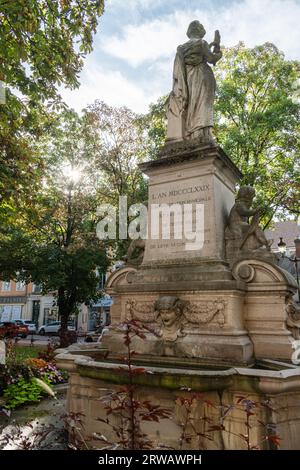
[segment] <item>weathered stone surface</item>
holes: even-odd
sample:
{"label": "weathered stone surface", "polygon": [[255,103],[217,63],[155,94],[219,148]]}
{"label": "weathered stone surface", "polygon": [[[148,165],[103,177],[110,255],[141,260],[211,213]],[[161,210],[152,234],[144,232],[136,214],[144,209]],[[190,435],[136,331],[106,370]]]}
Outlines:
{"label": "weathered stone surface", "polygon": [[[262,449],[270,449],[268,441],[263,438],[263,426],[259,425],[258,420],[273,425],[273,432],[281,437],[280,448],[288,450],[300,450],[300,368],[293,367],[273,362],[273,366],[279,370],[235,368],[224,370],[197,370],[190,367],[180,368],[169,366],[162,367],[145,366],[145,374],[136,375],[133,379],[135,386],[135,398],[143,400],[149,400],[153,405],[157,404],[172,411],[169,419],[163,419],[158,423],[143,423],[143,432],[153,441],[153,448],[169,447],[180,450],[180,438],[182,430],[183,409],[178,398],[182,397],[191,398],[187,389],[204,394],[205,400],[210,400],[217,407],[206,409],[206,416],[209,416],[214,424],[220,423],[221,399],[223,405],[235,405],[224,421],[225,430],[219,430],[211,434],[213,439],[200,441],[195,435],[189,444],[184,443],[183,450],[199,448],[222,450],[245,450],[245,444],[239,436],[246,433],[244,407],[236,405],[242,395],[258,403],[264,400],[270,400],[274,413],[262,406],[255,407],[254,414],[251,418],[251,444],[260,444]],[[99,398],[111,390],[118,391],[126,382],[126,369],[122,375],[119,363],[96,362],[90,358],[84,358],[75,355],[73,350],[72,354],[61,354],[57,356],[58,365],[67,369],[70,373],[68,396],[68,411],[82,414],[84,437],[90,437],[96,433],[104,435],[110,442],[116,442],[117,438],[110,428],[96,418],[106,419],[105,408],[99,405]],[[198,431],[203,432],[203,423],[204,403],[199,399],[194,405],[191,416]],[[99,441],[89,442],[99,448]],[[118,428],[118,416],[115,422]],[[69,356],[68,363],[65,356]]]}
{"label": "weathered stone surface", "polygon": [[[148,237],[142,266],[148,266],[155,267],[174,264],[200,263],[202,261],[224,261],[225,257],[224,248],[224,233],[228,215],[234,202],[235,185],[241,174],[221,149],[214,146],[202,147],[198,145],[183,155],[180,151],[175,157],[165,157],[140,165],[141,169],[149,176],[149,202]],[[170,206],[178,204],[182,210],[186,204],[192,207],[187,209],[192,211],[194,222],[197,205],[203,205],[204,211],[204,223],[197,232],[202,234],[204,241],[203,247],[198,249],[198,245],[184,236],[184,219],[181,217],[181,229],[175,233],[174,228],[175,215],[171,209],[171,222],[170,239],[163,239],[163,228],[161,223],[158,239],[154,239],[153,233],[154,217],[151,217],[151,210],[154,206],[163,204]]]}
{"label": "weathered stone surface", "polygon": [[295,280],[288,272],[270,263],[257,259],[251,259],[238,261],[233,267],[233,273],[236,279],[243,280],[246,284],[247,293],[245,297],[244,314],[245,326],[253,343],[254,349],[255,358],[283,359],[291,362],[293,351],[293,346],[295,338],[290,330],[290,326],[288,325],[287,304],[290,300],[297,287]]}
{"label": "weathered stone surface", "polygon": [[[275,255],[271,253],[270,248],[274,240],[267,240],[265,235],[259,224],[261,213],[261,209],[251,209],[252,203],[255,196],[255,191],[253,187],[249,186],[242,186],[239,190],[235,203],[230,212],[228,220],[228,224],[225,231],[226,247],[226,256],[229,261],[240,259],[244,257],[249,258],[255,256],[272,262],[276,262]],[[252,217],[251,223],[248,222],[250,217]]]}
{"label": "weathered stone surface", "polygon": [[[224,151],[215,145],[211,134],[215,85],[214,76],[207,62],[214,63],[221,57],[217,32],[213,52],[202,38],[206,32],[198,22],[190,24],[191,41],[178,48],[174,68],[174,82],[168,105],[168,138],[157,159],[140,165],[141,170],[149,177],[148,220],[148,240],[131,243],[126,260],[136,266],[126,266],[113,273],[107,281],[106,290],[115,300],[111,308],[111,328],[104,334],[98,347],[63,350],[57,357],[58,365],[70,371],[67,411],[82,414],[84,435],[89,438],[97,432],[113,443],[116,438],[106,423],[105,406],[99,406],[99,399],[111,389],[118,393],[125,384],[134,383],[135,398],[147,400],[171,409],[171,418],[157,423],[143,423],[141,430],[149,436],[155,448],[162,447],[179,449],[184,417],[177,397],[190,396],[187,390],[206,392],[205,398],[214,402],[216,406],[210,410],[210,418],[215,418],[218,425],[212,440],[202,440],[207,420],[202,418],[205,405],[198,399],[190,415],[196,432],[184,449],[245,449],[245,442],[240,438],[251,433],[251,443],[268,448],[270,441],[262,435],[263,426],[258,422],[245,427],[245,409],[238,403],[241,395],[257,402],[272,399],[276,413],[265,407],[254,406],[258,421],[276,425],[283,449],[300,449],[300,368],[292,366],[291,361],[299,358],[299,312],[291,300],[297,286],[291,275],[275,265],[275,259],[270,252],[270,243],[259,226],[260,211],[252,210],[253,188],[242,187],[235,202],[235,187],[242,175]],[[124,342],[124,330],[131,319],[136,328],[138,323],[145,336],[135,334],[129,348],[135,352],[132,365],[142,365],[145,370],[128,377],[128,342]],[[185,217],[198,215],[202,222],[196,231],[196,240],[191,240],[183,230],[184,224],[182,207],[186,209]],[[157,209],[164,207],[169,216],[154,229],[153,205]],[[218,426],[225,423],[220,414],[228,405],[225,428]],[[114,416],[116,429],[121,423],[122,417]]]}
{"label": "weathered stone surface", "polygon": [[189,41],[177,48],[177,52],[174,63],[173,76],[173,88],[168,100],[168,109],[167,114],[168,118],[167,135],[167,140],[178,140],[189,139],[197,137],[204,142],[214,141],[211,131],[213,124],[213,107],[215,95],[216,84],[213,72],[208,63],[215,65],[222,57],[222,53],[220,49],[220,35],[218,31],[215,32],[215,40],[209,45],[203,38],[206,33],[204,27],[197,21],[193,21],[189,26],[187,33]]}

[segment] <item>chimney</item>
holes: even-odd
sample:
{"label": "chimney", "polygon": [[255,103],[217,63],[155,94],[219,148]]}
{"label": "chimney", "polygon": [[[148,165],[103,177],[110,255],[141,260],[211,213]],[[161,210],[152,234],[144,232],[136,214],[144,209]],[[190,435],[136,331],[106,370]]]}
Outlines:
{"label": "chimney", "polygon": [[296,258],[300,259],[300,238],[299,236],[294,240],[295,246],[295,254]]}

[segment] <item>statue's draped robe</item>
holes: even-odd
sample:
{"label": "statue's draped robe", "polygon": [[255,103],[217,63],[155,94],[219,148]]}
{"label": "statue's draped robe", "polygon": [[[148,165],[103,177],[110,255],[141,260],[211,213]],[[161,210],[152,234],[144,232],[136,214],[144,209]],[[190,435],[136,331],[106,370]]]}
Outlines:
{"label": "statue's draped robe", "polygon": [[216,87],[216,83],[213,72],[207,62],[215,64],[219,57],[214,53],[210,49],[207,42],[201,39],[191,39],[186,43],[178,47],[174,63],[173,78],[173,88],[168,101],[168,126],[167,139],[178,140],[195,137],[200,129],[213,126],[213,106]]}

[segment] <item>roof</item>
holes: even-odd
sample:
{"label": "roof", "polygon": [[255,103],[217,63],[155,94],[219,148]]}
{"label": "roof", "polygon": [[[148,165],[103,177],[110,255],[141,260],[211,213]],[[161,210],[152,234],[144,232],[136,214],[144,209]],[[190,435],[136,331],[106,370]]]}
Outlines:
{"label": "roof", "polygon": [[265,230],[265,234],[268,239],[272,239],[274,240],[272,248],[273,250],[277,250],[277,246],[280,240],[281,236],[286,244],[288,250],[290,248],[295,248],[294,239],[300,236],[300,225],[298,225],[296,221],[280,221],[275,223],[272,229]]}

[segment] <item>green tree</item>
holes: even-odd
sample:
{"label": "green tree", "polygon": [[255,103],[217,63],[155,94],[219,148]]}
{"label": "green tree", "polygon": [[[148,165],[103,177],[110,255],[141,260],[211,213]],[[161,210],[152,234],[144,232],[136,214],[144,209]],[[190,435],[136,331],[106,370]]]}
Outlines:
{"label": "green tree", "polygon": [[[45,171],[38,191],[31,194],[30,204],[22,199],[14,206],[7,207],[7,217],[11,223],[5,225],[0,236],[0,278],[5,279],[13,278],[41,284],[44,293],[56,292],[61,323],[62,345],[67,327],[67,322],[70,315],[76,313],[79,303],[87,303],[100,297],[98,273],[106,273],[108,261],[105,243],[96,237],[97,209],[96,192],[89,180],[89,171],[81,162],[88,162],[88,149],[85,145],[84,119],[78,117],[73,111],[61,113],[61,118],[52,134],[43,143],[43,151],[47,154]],[[74,131],[77,138],[74,142]]]}
{"label": "green tree", "polygon": [[144,130],[139,123],[139,116],[125,107],[118,108],[109,106],[103,102],[97,101],[87,108],[85,117],[86,127],[91,145],[91,153],[94,154],[92,170],[94,176],[98,194],[101,200],[117,206],[119,202],[119,196],[127,196],[129,205],[135,203],[144,201],[147,197],[147,185],[142,173],[137,166],[143,161],[145,145],[144,139],[145,135]]}
{"label": "green tree", "polygon": [[274,45],[268,43],[249,50],[241,42],[238,46],[225,50],[223,58],[216,68],[218,87],[216,106],[216,133],[218,142],[243,172],[244,176],[242,183],[252,185],[257,189],[257,202],[265,207],[265,219],[266,226],[271,220],[273,215],[299,214],[299,205],[294,203],[299,199],[300,194],[299,149],[300,151],[299,132],[300,102],[294,97],[299,87],[297,83],[300,66],[299,62],[286,60],[284,56]]}
{"label": "green tree", "polygon": [[145,135],[144,153],[144,157],[149,160],[157,158],[158,153],[163,144],[165,140],[167,127],[166,112],[167,100],[168,96],[164,96],[159,98],[156,103],[150,104],[148,113],[140,117],[137,121],[142,131]]}
{"label": "green tree", "polygon": [[0,0],[0,79],[6,82],[6,103],[0,106],[0,203],[11,199],[13,195],[17,198],[34,184],[34,176],[38,178],[43,165],[41,156],[34,150],[32,144],[43,132],[47,131],[52,119],[52,114],[49,110],[60,105],[59,86],[64,85],[71,88],[79,86],[78,75],[83,65],[83,59],[92,49],[93,34],[96,30],[98,18],[103,12],[104,0],[90,0],[86,2],[79,0]]}

